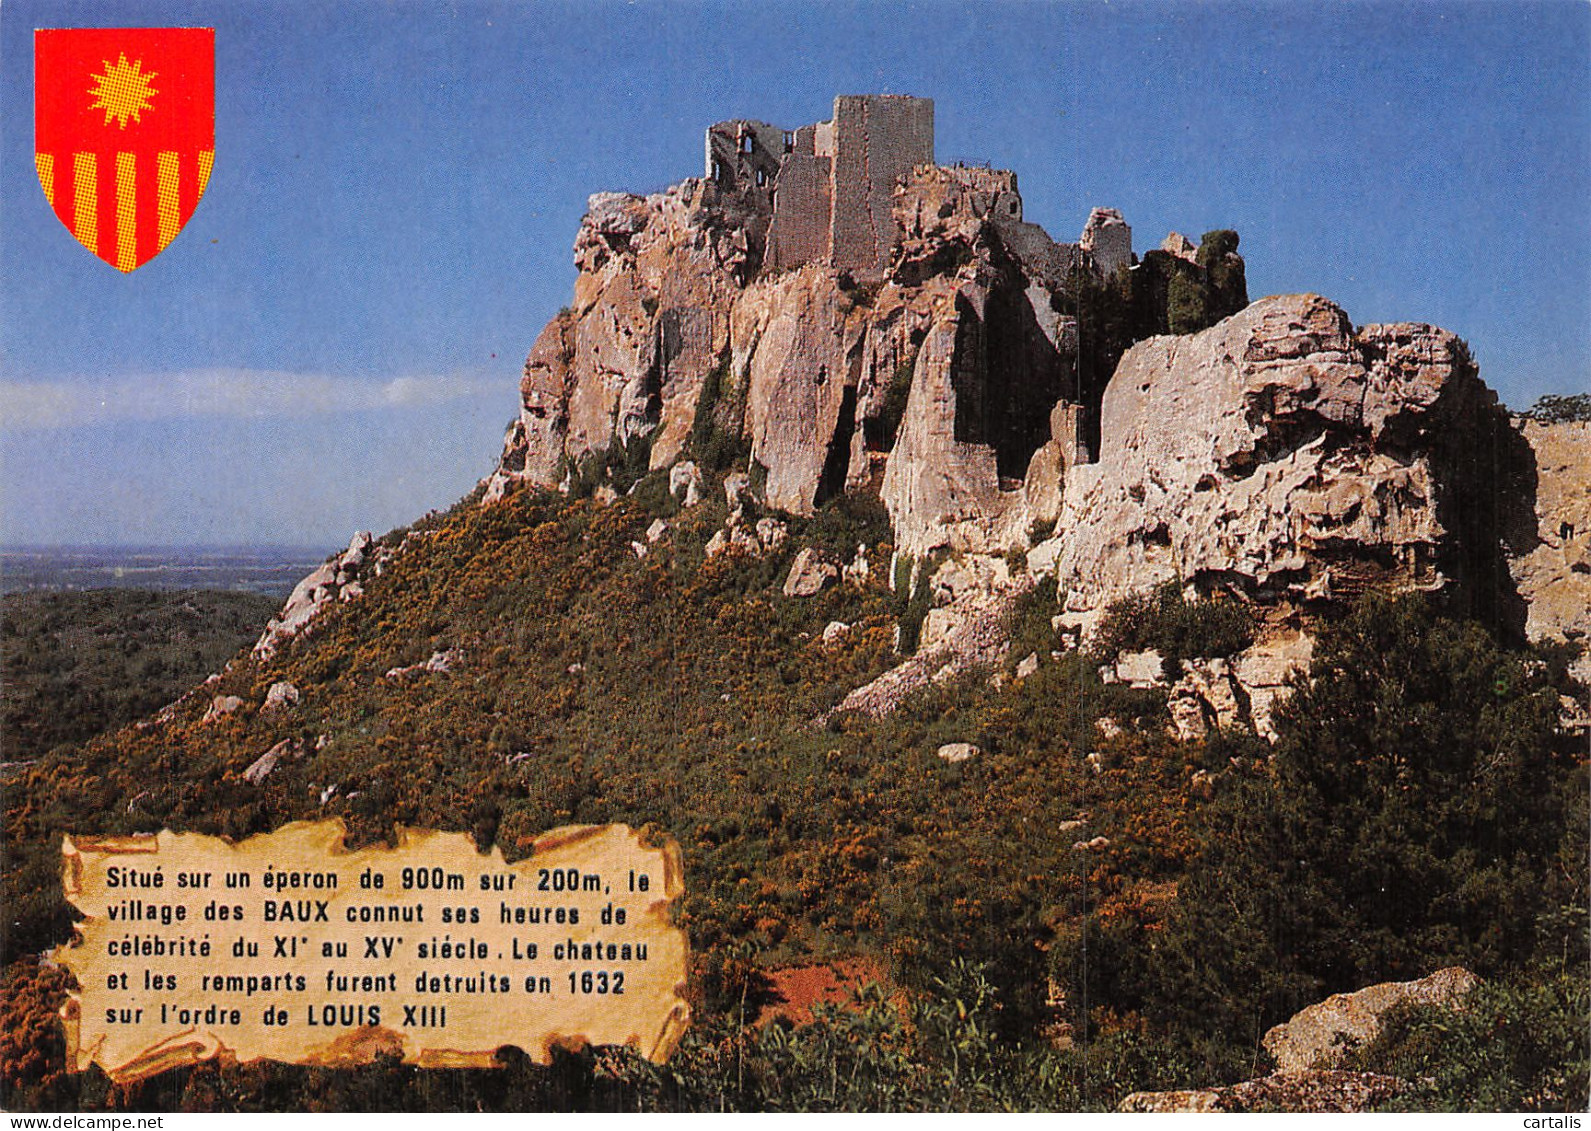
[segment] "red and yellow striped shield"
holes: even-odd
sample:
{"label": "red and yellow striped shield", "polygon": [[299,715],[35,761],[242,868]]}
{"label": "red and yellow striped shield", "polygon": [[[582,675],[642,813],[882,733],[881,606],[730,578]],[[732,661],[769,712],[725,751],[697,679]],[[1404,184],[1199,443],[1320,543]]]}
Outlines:
{"label": "red and yellow striped shield", "polygon": [[207,185],[214,161],[214,30],[209,28],[41,29],[35,32],[36,168],[45,194],[59,219],[82,245],[122,272],[131,272],[164,250],[190,218]]}

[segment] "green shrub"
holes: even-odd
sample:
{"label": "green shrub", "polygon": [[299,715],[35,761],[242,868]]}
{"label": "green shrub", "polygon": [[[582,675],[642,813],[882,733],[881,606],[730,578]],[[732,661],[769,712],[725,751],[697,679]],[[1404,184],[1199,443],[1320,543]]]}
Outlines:
{"label": "green shrub", "polygon": [[1168,285],[1167,312],[1167,324],[1170,333],[1179,335],[1193,333],[1203,329],[1212,323],[1207,314],[1208,296],[1205,285],[1190,272],[1178,270],[1172,276]]}
{"label": "green shrub", "polygon": [[879,425],[883,448],[887,450],[893,447],[908,404],[917,355],[915,350],[910,356],[903,357],[893,373],[882,398],[879,416]]}
{"label": "green shrub", "polygon": [[[924,560],[917,572],[917,582],[905,599],[898,621],[900,629],[899,644],[900,654],[909,656],[915,653],[919,644],[922,626],[932,606],[932,592],[931,579],[934,564],[933,560]],[[899,582],[901,566],[905,566],[909,579],[912,560],[903,556],[897,567],[897,582]],[[905,587],[897,584],[897,598],[906,593]]]}
{"label": "green shrub", "polygon": [[1591,394],[1560,395],[1548,394],[1540,397],[1531,408],[1520,414],[1546,424],[1580,421],[1591,421]]}
{"label": "green shrub", "polygon": [[742,433],[740,415],[731,395],[731,355],[726,347],[714,369],[704,376],[693,419],[689,446],[692,454],[705,471],[719,473],[731,470],[744,462],[749,451]]}
{"label": "green shrub", "polygon": [[1206,316],[1210,325],[1248,306],[1245,268],[1242,259],[1236,254],[1240,241],[1238,233],[1228,228],[1206,232],[1202,237],[1197,255],[1197,263],[1204,271],[1208,297]]}
{"label": "green shrub", "polygon": [[1588,1046],[1587,1018],[1591,1015],[1591,984],[1583,967],[1577,970],[1562,968],[1549,973],[1529,972],[1478,986],[1458,1010],[1404,1004],[1388,1012],[1375,1039],[1353,1056],[1352,1067],[1396,1076],[1415,1082],[1415,1091],[1395,1102],[1397,1109],[1425,1111],[1494,1111],[1559,1112],[1585,1110],[1591,1101],[1591,1050]]}
{"label": "green shrub", "polygon": [[1180,662],[1185,659],[1231,656],[1253,644],[1256,622],[1252,611],[1234,600],[1218,596],[1200,600],[1187,601],[1180,582],[1169,581],[1148,592],[1134,594],[1110,604],[1095,637],[1095,651],[1106,661],[1123,651],[1156,650],[1163,656],[1165,674],[1170,680],[1181,676]]}
{"label": "green shrub", "polygon": [[1564,794],[1585,787],[1556,728],[1558,694],[1541,663],[1501,649],[1477,623],[1441,618],[1422,596],[1368,600],[1321,637],[1309,679],[1277,713],[1281,735],[1267,768],[1242,775],[1216,796],[1198,857],[1179,889],[1177,908],[1152,961],[1139,963],[1121,982],[1151,987],[1145,1011],[1194,1033],[1226,1033],[1240,1042],[1256,1042],[1265,1029],[1329,993],[1422,976],[1443,965],[1461,964],[1484,975],[1520,967],[1541,949],[1537,922],[1547,911],[1567,827]]}

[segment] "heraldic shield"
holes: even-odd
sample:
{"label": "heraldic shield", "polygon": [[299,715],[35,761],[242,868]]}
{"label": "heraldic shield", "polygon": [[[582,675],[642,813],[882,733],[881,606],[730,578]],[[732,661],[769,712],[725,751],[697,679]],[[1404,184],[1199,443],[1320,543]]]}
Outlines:
{"label": "heraldic shield", "polygon": [[81,244],[121,272],[131,272],[163,251],[188,221],[207,186],[214,162],[214,30],[210,28],[40,29],[35,32],[35,161],[43,191],[58,218]]}

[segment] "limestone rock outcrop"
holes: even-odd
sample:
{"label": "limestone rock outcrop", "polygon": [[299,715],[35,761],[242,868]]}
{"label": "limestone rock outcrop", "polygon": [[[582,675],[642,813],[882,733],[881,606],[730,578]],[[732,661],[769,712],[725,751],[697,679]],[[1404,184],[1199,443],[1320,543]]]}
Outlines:
{"label": "limestone rock outcrop", "polygon": [[1373,1040],[1380,1028],[1382,1015],[1394,1005],[1409,1003],[1456,1008],[1479,982],[1477,976],[1462,967],[1447,967],[1415,981],[1376,984],[1348,994],[1336,994],[1299,1012],[1284,1024],[1271,1028],[1261,1042],[1281,1071],[1338,1068],[1347,1042],[1360,1046]]}
{"label": "limestone rock outcrop", "polygon": [[237,711],[243,706],[243,700],[238,696],[232,695],[214,697],[201,719],[201,723],[208,723]]}
{"label": "limestone rock outcrop", "polygon": [[1416,981],[1377,984],[1349,994],[1336,994],[1299,1012],[1285,1024],[1273,1027],[1263,1037],[1263,1046],[1278,1066],[1271,1075],[1228,1086],[1174,1091],[1132,1093],[1121,1102],[1118,1111],[1140,1113],[1276,1111],[1301,1112],[1354,1112],[1368,1110],[1410,1091],[1411,1082],[1390,1076],[1342,1069],[1345,1053],[1372,1041],[1380,1029],[1381,1018],[1392,1006],[1406,1002],[1458,1009],[1480,979],[1461,967],[1448,967]]}
{"label": "limestone rock outcrop", "polygon": [[269,660],[287,640],[301,632],[327,607],[337,602],[354,600],[363,594],[362,579],[379,575],[391,559],[394,551],[377,543],[369,532],[358,532],[352,538],[346,550],[325,562],[300,581],[288,598],[280,614],[271,620],[252,650],[255,658]]}
{"label": "limestone rock outcrop", "polygon": [[[1535,482],[1533,524],[1534,544],[1511,560],[1510,567],[1526,607],[1525,632],[1533,640],[1568,640],[1591,645],[1591,422],[1542,423],[1524,419],[1519,429],[1534,455]],[[1588,648],[1575,663],[1574,672],[1582,681],[1591,682],[1591,652]]]}
{"label": "limestone rock outcrop", "polygon": [[1006,623],[1015,602],[1031,588],[1031,580],[1024,576],[1013,577],[1008,586],[997,591],[974,591],[963,598],[965,605],[948,618],[941,636],[931,644],[924,644],[904,662],[846,695],[833,711],[853,710],[879,718],[891,714],[909,694],[919,689],[972,670],[997,668],[1011,648]]}
{"label": "limestone rock outcrop", "polygon": [[783,594],[788,597],[812,597],[838,579],[840,574],[839,567],[827,560],[813,547],[805,547],[797,553],[783,587]]}
{"label": "limestone rock outcrop", "polygon": [[1259,736],[1273,741],[1278,737],[1274,720],[1275,707],[1289,694],[1290,680],[1308,672],[1314,649],[1314,638],[1300,628],[1281,626],[1264,631],[1258,640],[1234,659],[1233,671],[1237,682],[1248,701],[1248,723]]}
{"label": "limestone rock outcrop", "polygon": [[[841,492],[876,492],[889,514],[895,553],[914,559],[1026,562],[977,594],[936,599],[916,655],[846,702],[883,710],[907,688],[1003,654],[989,613],[1030,583],[1052,586],[1065,597],[1064,638],[1083,642],[1111,602],[1173,580],[1201,596],[1223,590],[1264,612],[1261,640],[1225,668],[1182,672],[1173,695],[1177,732],[1188,738],[1234,721],[1273,737],[1273,706],[1310,659],[1309,625],[1366,590],[1444,589],[1494,623],[1541,638],[1591,635],[1591,514],[1585,482],[1587,426],[1511,426],[1456,335],[1414,322],[1355,328],[1345,311],[1316,294],[1274,296],[1249,305],[1236,232],[1206,232],[1203,247],[1176,233],[1139,261],[1126,220],[1113,208],[1093,208],[1077,243],[1060,243],[1025,218],[1015,172],[932,163],[932,107],[925,99],[839,99],[834,120],[786,134],[765,123],[736,119],[709,128],[707,175],[648,196],[603,192],[592,197],[575,242],[575,300],[542,330],[523,369],[521,408],[483,495],[488,506],[515,484],[590,486],[573,472],[613,445],[643,444],[685,506],[706,499],[719,474],[731,514],[706,551],[768,554],[785,538],[775,514],[808,515]],[[291,602],[260,647],[289,635],[334,593],[322,577]],[[857,194],[853,165],[873,152],[893,171]],[[1204,315],[1170,314],[1171,291],[1202,297]],[[1536,522],[1512,521],[1514,502],[1536,500]],[[1233,312],[1199,333],[1144,335],[1206,323]]]}
{"label": "limestone rock outcrop", "polygon": [[760,266],[767,221],[748,201],[707,181],[692,179],[647,197],[621,193],[593,194],[573,247],[577,276],[573,304],[550,321],[532,348],[523,371],[520,414],[507,435],[498,470],[487,481],[486,499],[495,499],[516,479],[551,487],[562,478],[567,461],[651,434],[653,466],[668,466],[679,453],[691,429],[702,381],[716,369],[727,342],[731,305],[738,290]]}
{"label": "limestone rock outcrop", "polygon": [[419,663],[391,668],[386,671],[384,677],[388,679],[401,679],[421,674],[449,673],[464,659],[462,649],[450,648],[442,651],[435,652],[425,661]]}
{"label": "limestone rock outcrop", "polygon": [[288,710],[297,706],[301,697],[298,688],[289,681],[276,681],[269,688],[262,709],[267,712]]}
{"label": "limestone rock outcrop", "polygon": [[[718,176],[688,181],[648,197],[603,192],[592,197],[575,243],[575,301],[548,324],[529,353],[521,385],[521,409],[483,494],[490,504],[517,482],[556,487],[574,466],[615,444],[648,443],[652,469],[674,465],[693,438],[719,434],[748,454],[742,472],[766,506],[804,515],[838,493],[877,485],[876,470],[887,459],[883,495],[897,526],[897,540],[919,554],[940,546],[983,552],[1025,535],[1028,518],[1001,520],[1014,509],[1054,522],[1062,464],[1076,453],[1052,448],[1051,409],[1076,400],[1075,271],[1106,271],[1131,254],[1130,231],[1115,212],[1097,210],[1090,223],[1099,263],[1079,244],[1058,243],[1024,218],[1013,172],[910,164],[881,198],[889,208],[865,219],[869,230],[891,234],[881,272],[844,270],[840,253],[769,258],[770,222],[796,206],[792,185],[769,184],[769,174],[798,176],[802,155],[763,153],[769,130],[754,122],[729,122],[709,130]],[[722,143],[733,133],[751,146],[749,158],[730,161]],[[836,196],[829,219],[835,232],[848,231],[847,203]],[[864,140],[882,153],[894,143],[875,127]]]}
{"label": "limestone rock outcrop", "polygon": [[1453,334],[1425,325],[1372,326],[1356,333],[1344,311],[1317,295],[1268,297],[1198,335],[1149,338],[1126,352],[1102,400],[1100,459],[1069,471],[1056,535],[1055,572],[1072,608],[1097,608],[1130,593],[1178,578],[1207,590],[1227,588],[1264,601],[1343,598],[1377,582],[1435,589],[1449,583],[1466,551],[1463,523],[1448,518],[1468,489],[1455,459],[1455,434],[1501,426],[1502,415]]}
{"label": "limestone rock outcrop", "polygon": [[752,521],[742,507],[736,507],[727,517],[725,525],[710,538],[705,548],[707,558],[715,558],[736,548],[754,557],[759,557],[777,550],[788,538],[788,527],[784,521],[766,516]]}
{"label": "limestone rock outcrop", "polygon": [[1411,1090],[1408,1081],[1380,1074],[1333,1070],[1282,1072],[1220,1088],[1130,1093],[1117,1108],[1120,1113],[1271,1112],[1312,1113],[1348,1113],[1368,1111]]}

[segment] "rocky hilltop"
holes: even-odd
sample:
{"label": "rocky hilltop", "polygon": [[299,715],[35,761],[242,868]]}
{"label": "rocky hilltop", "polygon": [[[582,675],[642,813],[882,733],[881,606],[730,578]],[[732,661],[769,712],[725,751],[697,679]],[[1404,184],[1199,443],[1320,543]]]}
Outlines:
{"label": "rocky hilltop", "polygon": [[[708,174],[651,196],[596,194],[575,240],[575,300],[543,329],[525,365],[521,409],[484,496],[488,506],[516,484],[568,489],[581,472],[639,452],[651,467],[745,476],[756,505],[799,517],[843,493],[876,493],[889,512],[897,561],[969,560],[978,584],[938,584],[935,641],[987,619],[1002,597],[1033,583],[1058,586],[1070,626],[1086,634],[1111,602],[1169,581],[1204,597],[1220,591],[1262,609],[1271,628],[1249,670],[1277,682],[1307,658],[1307,619],[1371,589],[1438,589],[1516,635],[1580,639],[1591,629],[1585,469],[1591,462],[1584,425],[1517,426],[1498,405],[1460,338],[1434,326],[1406,323],[1355,328],[1346,312],[1319,295],[1274,296],[1249,305],[1235,233],[1210,232],[1199,246],[1176,232],[1140,260],[1119,212],[1094,207],[1077,242],[1064,244],[1025,219],[1015,172],[932,163],[932,103],[881,96],[837,99],[834,120],[791,133],[754,121],[720,122],[707,131]],[[839,171],[882,153],[898,172],[891,188],[848,194]],[[864,220],[876,238],[851,246],[844,235]],[[1015,573],[987,559],[1026,557]]]}
{"label": "rocky hilltop", "polygon": [[[1509,417],[1458,336],[1422,323],[1359,326],[1326,297],[1249,297],[1236,233],[1220,229],[1137,254],[1124,216],[1087,201],[1075,243],[1027,220],[1015,172],[937,163],[926,99],[845,96],[830,120],[792,130],[739,119],[706,130],[703,175],[651,196],[597,194],[577,234],[575,296],[534,342],[500,464],[471,497],[378,538],[363,533],[302,581],[255,647],[155,716],[8,771],[0,879],[7,959],[0,1004],[21,1039],[0,1042],[0,1087],[19,1109],[189,1107],[461,1109],[1351,1109],[1372,1106],[1568,1111],[1586,1098],[1586,710],[1568,666],[1591,625],[1591,424]],[[675,838],[684,864],[693,1026],[666,1069],[614,1048],[570,1048],[547,1070],[506,1049],[493,1071],[223,1063],[120,1087],[67,1070],[57,1027],[67,974],[35,959],[72,936],[60,882],[62,838],[187,829],[235,838],[335,816],[360,846],[410,827],[461,831],[517,860],[550,828],[620,822]],[[795,988],[865,979],[881,981],[827,1010]]]}

